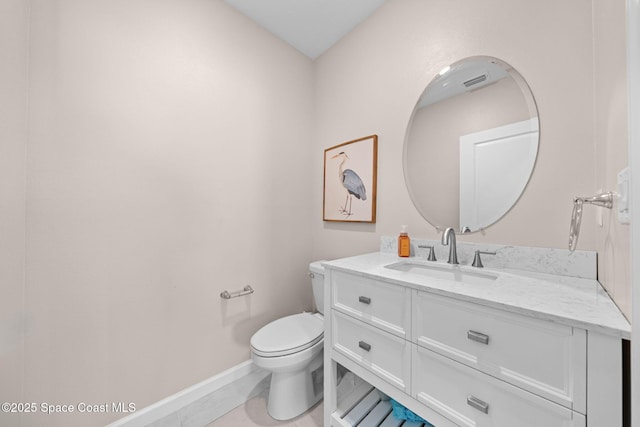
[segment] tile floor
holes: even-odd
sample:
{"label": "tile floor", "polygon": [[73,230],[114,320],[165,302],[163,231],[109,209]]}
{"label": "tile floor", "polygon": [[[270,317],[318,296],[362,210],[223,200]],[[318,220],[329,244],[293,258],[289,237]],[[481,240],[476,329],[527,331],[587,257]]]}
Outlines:
{"label": "tile floor", "polygon": [[323,403],[322,401],[303,414],[291,420],[285,421],[278,421],[271,418],[267,412],[267,403],[266,396],[261,395],[250,399],[244,404],[240,406],[209,424],[204,427],[267,427],[279,426],[296,427],[323,427]]}

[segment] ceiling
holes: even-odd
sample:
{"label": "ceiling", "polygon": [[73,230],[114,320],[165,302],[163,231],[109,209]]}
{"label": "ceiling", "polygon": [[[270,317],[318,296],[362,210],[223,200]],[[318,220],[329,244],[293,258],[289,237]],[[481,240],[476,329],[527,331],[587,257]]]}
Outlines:
{"label": "ceiling", "polygon": [[227,3],[263,27],[276,36],[290,44],[311,59],[315,59],[363,21],[385,2],[385,0],[223,0]]}

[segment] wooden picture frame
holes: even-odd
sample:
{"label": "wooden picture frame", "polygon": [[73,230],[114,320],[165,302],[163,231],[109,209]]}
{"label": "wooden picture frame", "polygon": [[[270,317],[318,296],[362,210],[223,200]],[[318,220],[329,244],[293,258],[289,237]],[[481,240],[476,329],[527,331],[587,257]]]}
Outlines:
{"label": "wooden picture frame", "polygon": [[323,203],[323,221],[376,223],[377,159],[377,135],[371,135],[343,143],[324,150],[324,180]]}

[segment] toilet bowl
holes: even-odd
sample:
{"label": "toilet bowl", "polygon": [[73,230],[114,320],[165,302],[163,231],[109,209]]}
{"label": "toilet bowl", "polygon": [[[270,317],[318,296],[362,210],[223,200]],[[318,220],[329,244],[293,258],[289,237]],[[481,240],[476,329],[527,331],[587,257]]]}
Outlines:
{"label": "toilet bowl", "polygon": [[322,266],[318,262],[310,264],[310,272],[318,313],[309,313],[305,312],[284,317],[267,324],[254,334],[251,339],[251,358],[256,365],[271,372],[271,379],[267,409],[271,417],[278,420],[288,420],[301,414],[317,403],[323,396],[322,381],[324,330],[322,292],[324,277]]}

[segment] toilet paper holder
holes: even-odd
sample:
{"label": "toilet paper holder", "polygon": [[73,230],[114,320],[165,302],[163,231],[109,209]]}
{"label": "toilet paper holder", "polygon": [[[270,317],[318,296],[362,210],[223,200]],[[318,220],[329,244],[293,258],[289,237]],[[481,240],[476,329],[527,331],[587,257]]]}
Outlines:
{"label": "toilet paper holder", "polygon": [[253,288],[249,285],[248,285],[243,288],[243,290],[232,292],[225,290],[219,294],[222,299],[229,299],[247,295],[254,293],[254,292]]}

